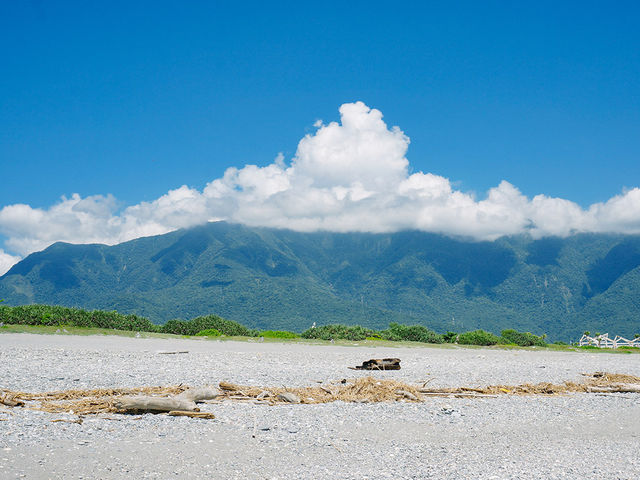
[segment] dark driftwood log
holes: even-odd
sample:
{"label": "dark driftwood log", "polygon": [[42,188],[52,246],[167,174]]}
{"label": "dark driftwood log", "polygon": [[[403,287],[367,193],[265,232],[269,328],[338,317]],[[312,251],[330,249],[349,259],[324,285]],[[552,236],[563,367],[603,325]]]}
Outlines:
{"label": "dark driftwood log", "polygon": [[359,370],[400,370],[400,358],[385,358],[383,359],[371,359],[367,361],[363,362],[362,366],[357,366],[352,369]]}
{"label": "dark driftwood log", "polygon": [[217,390],[210,388],[203,387],[205,388],[194,388],[184,391],[173,398],[187,400],[197,403],[202,402],[206,400],[211,400],[217,398],[220,394]]}
{"label": "dark driftwood log", "polygon": [[177,398],[141,396],[135,397],[122,397],[115,401],[114,405],[119,411],[127,413],[139,413],[148,412],[153,413],[175,411],[183,411],[198,412],[199,410],[194,402],[189,400]]}

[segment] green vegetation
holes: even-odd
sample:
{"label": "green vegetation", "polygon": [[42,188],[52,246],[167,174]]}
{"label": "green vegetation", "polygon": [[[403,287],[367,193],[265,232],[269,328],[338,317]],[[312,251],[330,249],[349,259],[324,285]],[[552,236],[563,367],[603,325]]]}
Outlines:
{"label": "green vegetation", "polygon": [[196,334],[196,336],[217,337],[222,335],[222,333],[216,329],[207,329],[201,331]]}
{"label": "green vegetation", "polygon": [[158,332],[159,328],[147,319],[136,315],[123,315],[113,311],[102,311],[98,310],[90,311],[74,308],[44,305],[30,305],[11,307],[4,305],[0,305],[0,321],[9,324],[36,325],[44,326],[65,325],[77,327],[88,327],[135,331]]}
{"label": "green vegetation", "polygon": [[299,338],[300,336],[293,332],[288,331],[284,331],[264,330],[259,333],[259,337],[260,336],[267,338],[271,338],[290,339]]}
{"label": "green vegetation", "polygon": [[407,326],[392,322],[387,330],[379,332],[381,337],[386,340],[397,341],[413,341],[417,342],[438,344],[444,342],[443,336],[438,334],[424,326],[418,325]]}
{"label": "green vegetation", "polygon": [[442,335],[444,343],[454,343],[457,341],[458,335],[456,332],[448,331],[446,333]]}
{"label": "green vegetation", "polygon": [[465,345],[474,345],[489,346],[499,344],[501,339],[495,335],[489,332],[482,330],[474,330],[476,331],[467,332],[463,333],[458,336],[458,343]]}
{"label": "green vegetation", "polygon": [[356,341],[364,340],[368,337],[374,336],[376,333],[374,330],[357,325],[355,326],[349,326],[338,324],[331,324],[329,325],[319,326],[314,328],[310,328],[301,333],[302,338],[310,339],[333,340],[342,339]]}
{"label": "green vegetation", "polygon": [[200,316],[188,321],[175,319],[168,321],[165,325],[158,327],[160,332],[181,335],[188,335],[193,336],[204,330],[214,329],[218,331],[223,335],[230,336],[246,336],[253,337],[258,336],[258,330],[252,330],[237,322],[224,319],[216,315],[208,315],[204,316]]}
{"label": "green vegetation", "polygon": [[528,332],[523,333],[512,329],[502,330],[501,334],[502,338],[500,342],[507,341],[503,343],[514,344],[520,346],[545,346],[547,345],[545,341],[546,335],[541,336],[537,336]]}
{"label": "green vegetation", "polygon": [[264,228],[252,228],[218,222],[157,236],[142,238],[114,246],[57,244],[25,258],[0,279],[0,305],[49,304],[86,307],[146,317],[159,324],[178,318],[188,319],[214,312],[225,318],[240,321],[250,329],[300,332],[313,322],[358,325],[374,330],[386,330],[390,322],[402,325],[425,325],[436,332],[485,330],[495,333],[514,327],[521,331],[544,332],[555,340],[574,341],[584,330],[606,332],[630,338],[640,330],[637,299],[640,294],[640,236],[585,234],[535,240],[525,236],[504,237],[492,242],[470,242],[422,232],[400,232],[392,234],[340,233],[302,233]]}
{"label": "green vegetation", "polygon": [[9,324],[44,326],[63,326],[110,329],[127,331],[163,333],[182,335],[195,335],[204,330],[215,329],[222,334],[229,336],[257,336],[258,331],[249,329],[241,324],[213,315],[201,316],[188,321],[173,319],[162,325],[156,325],[147,319],[134,315],[122,315],[114,311],[108,312],[98,310],[90,311],[74,308],[44,305],[32,305],[12,307],[0,305],[0,321]]}
{"label": "green vegetation", "polygon": [[11,333],[65,334],[70,335],[98,335],[111,334],[131,337],[156,338],[167,338],[171,335],[213,337],[254,338],[258,336],[279,340],[311,339],[345,341],[419,342],[429,344],[458,343],[462,345],[501,346],[542,346],[556,350],[590,350],[595,352],[628,354],[640,353],[640,348],[622,346],[614,350],[590,346],[577,347],[560,342],[549,344],[544,343],[544,337],[510,330],[503,331],[501,337],[482,330],[460,333],[450,332],[440,335],[425,327],[417,325],[407,326],[392,322],[386,330],[377,331],[360,326],[348,326],[337,324],[325,325],[309,329],[299,335],[292,331],[252,330],[238,323],[213,315],[201,316],[188,321],[174,319],[161,326],[153,324],[147,319],[130,315],[121,315],[116,312],[90,311],[72,308],[42,305],[11,307],[0,305],[0,331]]}
{"label": "green vegetation", "polygon": [[301,333],[300,337],[310,339],[335,340],[350,340],[354,341],[369,340],[408,341],[433,344],[450,343],[455,343],[457,338],[458,344],[488,346],[496,344],[526,346],[548,346],[544,340],[545,336],[537,336],[530,333],[523,333],[512,329],[502,331],[502,338],[482,330],[478,330],[459,334],[454,332],[448,332],[443,335],[437,333],[421,325],[407,326],[392,322],[386,330],[376,331],[360,326],[349,326],[338,324],[331,324],[308,329]]}
{"label": "green vegetation", "polygon": [[[331,324],[310,328],[299,334],[291,331],[277,330],[259,330],[251,329],[237,322],[225,319],[216,315],[199,316],[190,320],[171,319],[163,325],[156,325],[148,319],[134,315],[123,315],[113,311],[87,310],[57,306],[39,305],[19,306],[15,307],[0,305],[0,322],[9,325],[36,326],[46,328],[66,327],[70,329],[103,329],[130,332],[147,332],[151,334],[168,334],[190,336],[262,337],[277,339],[294,339],[298,338],[326,340],[416,342],[432,344],[452,343],[487,346],[496,345],[515,345],[525,347],[534,346],[547,347],[546,335],[538,336],[528,332],[522,332],[512,329],[503,330],[500,337],[490,332],[479,330],[458,333],[449,331],[442,335],[422,325],[404,325],[391,321],[387,329],[376,330],[357,325]],[[569,346],[562,342],[554,342],[553,346],[562,347]],[[582,346],[587,350],[601,350],[596,346]],[[620,347],[620,350],[639,351],[638,348]]]}

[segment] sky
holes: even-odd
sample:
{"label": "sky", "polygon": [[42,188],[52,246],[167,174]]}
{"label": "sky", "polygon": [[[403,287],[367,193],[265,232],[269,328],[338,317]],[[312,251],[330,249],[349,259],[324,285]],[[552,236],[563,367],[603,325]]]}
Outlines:
{"label": "sky", "polygon": [[24,2],[0,2],[0,275],[27,255],[57,241],[110,244],[217,220],[309,231],[391,231],[417,229],[486,240],[526,232],[535,237],[590,232],[640,233],[640,5],[636,2],[357,2],[180,2]]}

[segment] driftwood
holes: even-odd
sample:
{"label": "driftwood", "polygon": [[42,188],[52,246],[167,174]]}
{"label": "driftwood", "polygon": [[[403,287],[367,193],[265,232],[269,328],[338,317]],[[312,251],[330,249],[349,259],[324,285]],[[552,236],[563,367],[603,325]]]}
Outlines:
{"label": "driftwood", "polygon": [[136,396],[138,397],[121,397],[114,402],[115,409],[125,413],[139,413],[148,412],[152,413],[176,411],[200,412],[195,403],[195,402],[188,400],[175,397],[172,398],[164,397]]}
{"label": "driftwood", "polygon": [[83,419],[81,418],[79,418],[74,420],[66,419],[56,419],[50,421],[52,422],[61,422],[70,423],[81,424],[83,423]]}
{"label": "driftwood", "polygon": [[449,392],[440,392],[428,390],[426,391],[419,390],[420,394],[426,396],[454,397],[457,398],[495,398],[499,395],[491,394],[486,394],[470,392],[459,392],[455,393]]}
{"label": "driftwood", "polygon": [[209,388],[196,388],[188,389],[173,398],[185,400],[193,402],[198,403],[208,400],[216,399],[219,395],[219,391]]}
{"label": "driftwood", "polygon": [[277,395],[277,399],[284,402],[289,403],[300,403],[300,398],[296,395],[294,393],[288,392],[284,392]]}
{"label": "driftwood", "polygon": [[362,363],[362,365],[354,367],[348,367],[355,370],[400,370],[400,358],[385,358],[383,359],[371,359]]}
{"label": "driftwood", "polygon": [[596,386],[588,387],[587,391],[590,393],[640,393],[640,385],[624,384],[616,384],[618,385],[604,386]]}
{"label": "driftwood", "polygon": [[394,393],[400,397],[408,399],[412,401],[419,401],[418,397],[412,393],[405,390],[398,390]]}
{"label": "driftwood", "polygon": [[182,411],[177,410],[173,411],[169,411],[168,414],[170,416],[184,416],[194,418],[215,419],[215,415],[211,413],[207,412],[202,412]]}
{"label": "driftwood", "polygon": [[25,403],[21,400],[14,398],[14,396],[7,394],[0,394],[0,404],[2,404],[11,407],[15,407],[17,406],[21,407],[25,405]]}
{"label": "driftwood", "polygon": [[220,389],[224,390],[225,391],[240,391],[242,387],[238,385],[229,382],[221,381],[219,384]]}

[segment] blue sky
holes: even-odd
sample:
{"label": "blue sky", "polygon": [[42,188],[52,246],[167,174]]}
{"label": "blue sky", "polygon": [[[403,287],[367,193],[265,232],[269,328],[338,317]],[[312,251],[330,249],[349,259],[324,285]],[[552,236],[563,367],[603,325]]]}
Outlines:
{"label": "blue sky", "polygon": [[[406,175],[422,172],[445,178],[453,192],[470,196],[477,204],[504,180],[529,201],[538,195],[569,200],[586,212],[592,204],[604,203],[640,186],[640,5],[636,2],[416,2],[295,2],[231,4],[227,2],[29,2],[3,2],[0,8],[0,36],[3,62],[0,86],[0,210],[0,252],[16,259],[55,240],[112,242],[187,225],[154,220],[158,229],[140,227],[141,221],[127,223],[121,215],[125,208],[154,202],[185,185],[179,196],[182,210],[204,208],[197,219],[227,219],[253,223],[268,211],[281,218],[268,224],[285,227],[291,212],[274,214],[272,208],[246,216],[231,214],[228,205],[185,206],[183,196],[194,198],[230,167],[268,167],[281,152],[285,168],[296,163],[302,137],[317,138],[312,148],[329,151],[318,135],[329,122],[341,122],[340,106],[358,101],[382,113],[387,133],[397,125],[411,141],[407,151],[392,150],[406,160]],[[623,226],[603,227],[593,219],[576,220],[569,229],[540,228],[541,235],[587,230],[635,231],[640,222],[635,216]],[[91,202],[92,219],[63,217],[60,196],[73,199]],[[463,230],[426,217],[422,223],[397,225],[488,238],[492,234]],[[361,188],[370,193],[349,196],[354,203],[389,188],[360,183],[355,172],[346,185],[331,184],[330,188]],[[323,228],[345,230],[346,218],[336,223],[327,219],[336,209],[316,223],[292,223],[300,229]],[[308,184],[319,170],[309,163],[323,162],[318,153],[298,162]],[[67,227],[67,232],[44,237],[33,229],[44,222]],[[96,232],[92,222],[118,222],[118,232]],[[236,178],[227,196],[249,188]],[[530,225],[535,215],[528,211],[518,225]],[[626,200],[624,210],[639,208],[635,197]],[[370,135],[386,138],[379,124]],[[232,200],[253,205],[255,197]],[[27,210],[6,209],[17,204],[29,206]],[[367,170],[367,158],[354,165]],[[364,109],[352,115],[369,115]]]}

